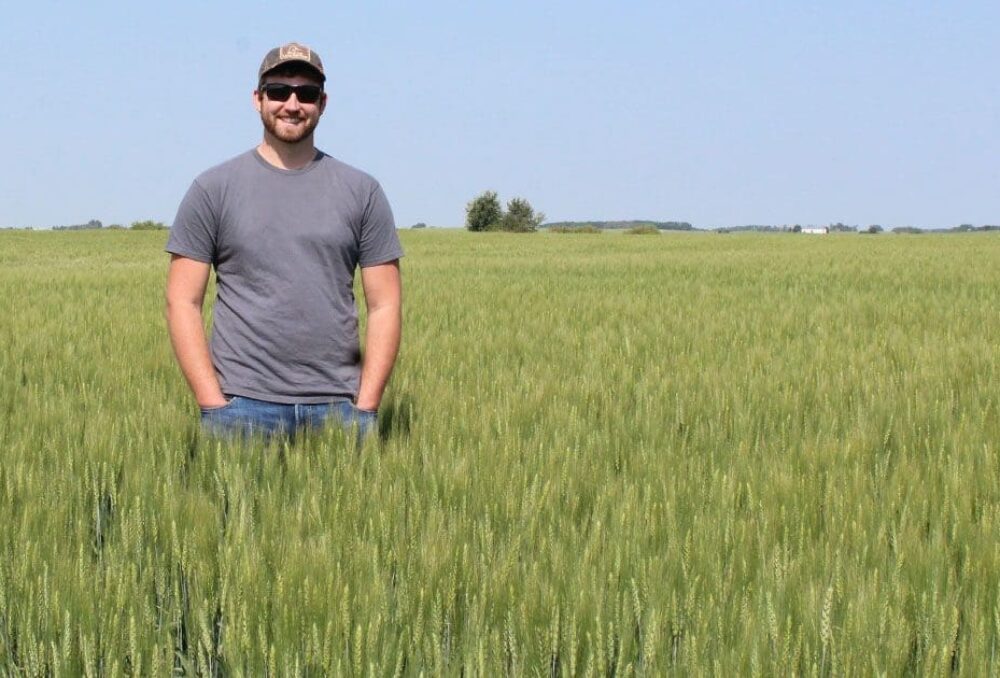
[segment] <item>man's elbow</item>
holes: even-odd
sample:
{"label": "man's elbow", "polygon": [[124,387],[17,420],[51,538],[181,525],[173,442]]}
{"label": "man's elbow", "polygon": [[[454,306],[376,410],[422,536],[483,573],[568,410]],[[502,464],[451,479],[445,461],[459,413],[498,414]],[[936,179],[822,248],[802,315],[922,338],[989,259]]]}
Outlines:
{"label": "man's elbow", "polygon": [[196,301],[189,298],[172,293],[168,290],[164,298],[164,313],[168,322],[182,315],[193,313],[200,316],[201,312],[201,304]]}
{"label": "man's elbow", "polygon": [[368,306],[368,313],[369,317],[383,318],[387,320],[401,320],[402,310],[401,298],[398,297],[394,298],[382,298],[376,301],[372,301]]}

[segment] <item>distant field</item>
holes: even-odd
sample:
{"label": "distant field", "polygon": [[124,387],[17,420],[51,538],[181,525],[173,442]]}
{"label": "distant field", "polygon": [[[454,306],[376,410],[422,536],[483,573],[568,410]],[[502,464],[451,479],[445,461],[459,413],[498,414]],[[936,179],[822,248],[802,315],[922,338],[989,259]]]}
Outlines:
{"label": "distant field", "polygon": [[404,233],[405,345],[381,417],[382,437],[356,449],[335,430],[290,445],[230,447],[198,436],[195,407],[172,357],[163,322],[164,232],[0,232],[0,675],[482,675],[998,675],[1000,653],[1000,235],[901,236],[664,234],[657,236],[475,234],[429,230]]}

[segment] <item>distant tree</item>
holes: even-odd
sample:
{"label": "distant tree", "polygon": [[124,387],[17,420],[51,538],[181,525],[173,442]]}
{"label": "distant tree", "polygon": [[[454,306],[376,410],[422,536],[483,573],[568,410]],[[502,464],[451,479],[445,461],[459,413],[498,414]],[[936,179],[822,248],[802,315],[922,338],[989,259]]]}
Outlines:
{"label": "distant tree", "polygon": [[854,232],[858,231],[857,226],[851,226],[844,224],[840,222],[828,225],[829,232]]}
{"label": "distant tree", "polygon": [[797,224],[793,226],[792,231],[795,233],[801,233],[802,228],[801,225]]}
{"label": "distant tree", "polygon": [[427,227],[426,223],[422,222],[418,222],[411,227],[413,229],[420,229],[427,228]]}
{"label": "distant tree", "polygon": [[883,232],[884,228],[880,225],[869,225],[865,232],[872,234],[877,234]]}
{"label": "distant tree", "polygon": [[498,229],[503,217],[503,212],[496,191],[485,191],[467,204],[466,228],[471,231],[488,231]]}
{"label": "distant tree", "polygon": [[501,220],[500,229],[505,231],[518,232],[532,232],[537,230],[539,226],[544,220],[544,214],[536,213],[528,201],[521,198],[514,198],[507,202],[507,209]]}
{"label": "distant tree", "polygon": [[130,227],[131,230],[166,230],[169,228],[165,224],[152,220],[144,220],[142,221],[137,221],[132,223]]}
{"label": "distant tree", "polygon": [[625,234],[634,235],[658,235],[661,231],[653,225],[640,225],[628,229],[624,231]]}

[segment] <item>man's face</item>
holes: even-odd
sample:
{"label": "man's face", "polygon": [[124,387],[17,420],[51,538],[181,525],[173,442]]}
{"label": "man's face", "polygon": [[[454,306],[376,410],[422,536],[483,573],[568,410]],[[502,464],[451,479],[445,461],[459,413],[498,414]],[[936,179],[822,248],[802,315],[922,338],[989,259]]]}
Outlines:
{"label": "man's face", "polygon": [[[301,102],[296,94],[292,94],[286,101],[271,100],[262,88],[254,93],[254,102],[266,131],[271,135],[281,141],[292,144],[297,143],[311,136],[325,108],[327,96],[323,92],[318,101],[310,104]],[[320,85],[314,79],[301,75],[275,75],[265,77],[263,85],[273,84],[300,85]]]}

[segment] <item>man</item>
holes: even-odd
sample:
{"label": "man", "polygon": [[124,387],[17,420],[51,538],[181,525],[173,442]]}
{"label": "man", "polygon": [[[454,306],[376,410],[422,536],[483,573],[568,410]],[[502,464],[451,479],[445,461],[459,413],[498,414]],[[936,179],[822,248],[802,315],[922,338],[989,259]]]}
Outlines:
{"label": "man", "polygon": [[[252,101],[264,125],[262,144],[198,176],[179,207],[166,248],[171,255],[166,291],[167,321],[175,356],[201,410],[203,428],[214,434],[287,433],[333,421],[366,432],[375,428],[377,412],[398,351],[401,329],[401,283],[398,260],[402,255],[389,203],[375,179],[316,149],[313,134],[327,103],[324,68],[318,55],[306,46],[292,43],[270,50],[261,64]],[[353,291],[354,271],[359,265],[368,317],[364,358],[359,350],[357,313]],[[210,350],[201,317],[204,297],[212,266],[216,270],[217,292]]]}

